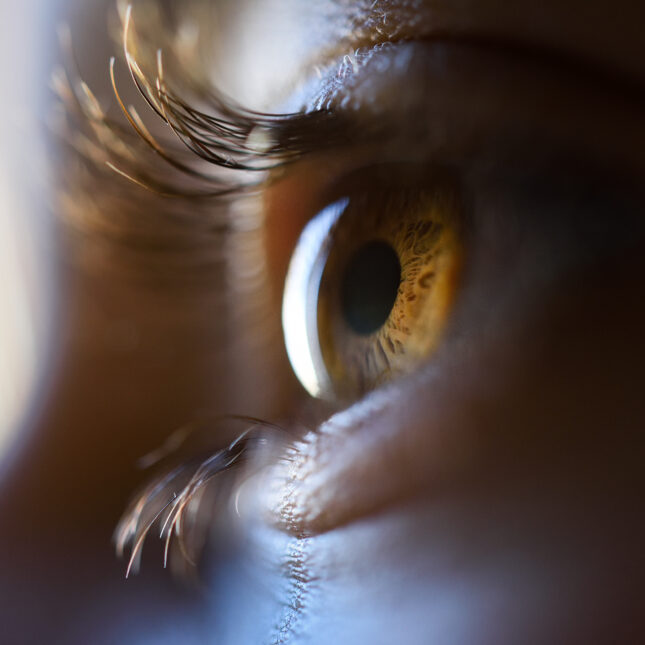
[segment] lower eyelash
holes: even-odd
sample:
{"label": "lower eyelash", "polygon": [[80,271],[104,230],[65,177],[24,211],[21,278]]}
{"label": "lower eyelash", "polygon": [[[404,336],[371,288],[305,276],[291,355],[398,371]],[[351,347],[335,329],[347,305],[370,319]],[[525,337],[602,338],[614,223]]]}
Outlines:
{"label": "lower eyelash", "polygon": [[[126,577],[139,570],[144,543],[153,527],[160,526],[160,538],[164,544],[164,568],[173,554],[181,555],[181,563],[195,569],[215,509],[225,507],[233,502],[237,506],[236,494],[239,490],[241,473],[248,477],[270,462],[270,458],[289,436],[285,429],[275,424],[246,416],[226,415],[213,420],[208,429],[212,432],[213,424],[220,422],[242,422],[250,424],[227,447],[210,453],[205,457],[192,457],[155,478],[134,497],[115,530],[114,538],[117,554],[121,557],[129,550]],[[195,428],[187,427],[179,430],[171,436],[163,447],[142,459],[140,465],[146,467],[172,457],[196,432]],[[204,498],[209,491],[217,496],[207,505]]]}

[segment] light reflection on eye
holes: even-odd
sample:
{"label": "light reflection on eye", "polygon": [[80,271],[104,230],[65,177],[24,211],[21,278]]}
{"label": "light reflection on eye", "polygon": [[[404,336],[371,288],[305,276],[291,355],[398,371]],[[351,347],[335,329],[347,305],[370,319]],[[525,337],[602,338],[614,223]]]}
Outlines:
{"label": "light reflection on eye", "polygon": [[305,389],[314,397],[320,397],[329,392],[331,385],[319,344],[317,324],[317,308],[310,303],[316,303],[318,299],[320,283],[327,259],[331,242],[330,232],[348,204],[348,199],[343,199],[326,207],[313,219],[307,225],[301,235],[296,249],[291,259],[289,270],[286,280],[282,311],[282,318],[287,352],[294,371]]}
{"label": "light reflection on eye", "polygon": [[436,348],[450,311],[461,257],[461,240],[458,232],[459,200],[454,188],[448,184],[436,183],[430,186],[401,186],[391,179],[384,184],[378,177],[376,182],[324,208],[305,228],[294,252],[287,277],[283,305],[283,324],[287,349],[293,369],[303,385],[312,396],[334,399],[345,399],[359,396],[396,375],[410,371]]}

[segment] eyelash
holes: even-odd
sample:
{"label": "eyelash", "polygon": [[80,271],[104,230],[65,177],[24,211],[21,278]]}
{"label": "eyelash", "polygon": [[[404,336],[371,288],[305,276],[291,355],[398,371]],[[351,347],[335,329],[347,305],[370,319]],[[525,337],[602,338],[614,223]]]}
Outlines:
{"label": "eyelash", "polygon": [[[113,94],[126,122],[109,117],[89,87],[81,81],[78,66],[72,62],[73,78],[60,71],[54,84],[67,113],[76,115],[89,134],[88,147],[74,147],[94,170],[109,168],[111,180],[126,179],[134,190],[146,189],[154,198],[172,202],[179,199],[200,203],[211,209],[243,194],[259,190],[266,183],[267,175],[312,153],[379,139],[384,134],[380,124],[362,121],[359,128],[352,127],[350,110],[344,110],[342,86],[375,53],[387,47],[387,43],[354,55],[325,70],[322,90],[315,96],[308,111],[283,114],[263,114],[244,109],[221,96],[216,89],[188,78],[177,91],[165,73],[160,49],[156,53],[156,73],[145,75],[142,55],[130,50],[131,10],[126,11],[123,27],[124,59],[134,85],[158,123],[165,124],[178,139],[172,143],[155,138],[134,107],[126,107],[117,83],[115,58],[110,60],[110,77]],[[199,506],[211,480],[217,476],[216,492],[222,493],[227,504],[238,487],[237,463],[253,461],[259,445],[283,446],[290,439],[281,428],[256,419],[228,417],[227,422],[244,420],[251,424],[229,446],[216,452],[189,453],[189,459],[170,470],[165,469],[136,495],[113,535],[119,555],[130,549],[126,575],[138,569],[144,542],[153,526],[160,523],[166,565],[171,547],[176,547],[181,557],[170,560],[173,565],[192,567],[199,552],[201,523],[212,519],[212,505]],[[177,438],[186,439],[180,430],[168,440],[170,460],[176,458]],[[71,38],[63,37],[69,60],[73,61]],[[207,104],[208,111],[197,110],[191,103]],[[255,175],[244,182],[236,179],[247,172]],[[276,453],[272,450],[263,450],[262,459]],[[204,172],[199,165],[204,161],[212,172]],[[255,471],[244,469],[245,476]],[[66,139],[74,143],[68,132]]]}
{"label": "eyelash", "polygon": [[[267,462],[268,457],[284,449],[284,442],[290,438],[284,427],[259,419],[241,415],[227,415],[182,428],[171,435],[162,447],[139,460],[140,468],[159,466],[161,474],[153,478],[132,500],[115,530],[113,538],[118,556],[122,557],[129,548],[126,577],[139,571],[144,543],[153,526],[158,524],[161,528],[159,536],[164,544],[164,568],[168,564],[172,548],[176,547],[181,558],[171,563],[196,568],[208,521],[212,517],[214,505],[233,503],[237,506],[236,497],[240,489],[240,465],[247,464],[243,475],[247,478],[258,472]],[[198,441],[201,432],[216,437],[215,426],[226,423],[228,427],[240,422],[246,426],[229,445],[221,449],[181,458],[179,465],[168,466],[190,442]],[[220,499],[211,500],[211,504],[204,504],[203,494],[208,490],[219,494]],[[210,486],[217,477],[217,487]]]}
{"label": "eyelash", "polygon": [[[53,87],[62,105],[64,115],[77,116],[78,122],[58,127],[58,134],[94,167],[106,166],[125,179],[162,197],[186,198],[192,200],[218,200],[258,189],[266,179],[266,173],[301,159],[312,151],[338,144],[345,131],[337,114],[328,108],[284,114],[261,113],[246,109],[221,95],[216,88],[202,84],[195,79],[189,79],[182,91],[176,91],[166,77],[161,49],[156,49],[156,68],[152,82],[144,71],[140,56],[131,52],[132,10],[129,6],[123,17],[123,57],[132,82],[152,113],[170,129],[177,142],[159,141],[151,132],[134,106],[127,107],[120,93],[116,76],[116,58],[111,58],[109,68],[112,91],[126,123],[109,117],[88,85],[83,81],[74,57],[69,30],[61,30],[61,44],[68,61],[66,68],[73,70],[71,76],[62,68],[53,75]],[[259,178],[243,181],[232,181],[232,172],[238,178],[240,171],[261,174]],[[92,133],[78,145],[78,132],[83,127]],[[168,167],[180,173],[183,179],[167,179]],[[184,188],[176,182],[197,181],[198,187]],[[202,160],[213,170],[207,173],[197,166]],[[192,101],[204,104],[209,111],[197,109]],[[155,162],[163,160],[165,168]]]}
{"label": "eyelash", "polygon": [[[122,201],[133,195],[136,204],[145,190],[157,205],[168,204],[159,217],[174,214],[178,200],[202,204],[202,211],[221,212],[230,199],[261,189],[268,174],[326,145],[333,146],[339,140],[333,135],[337,116],[329,110],[287,114],[262,114],[244,109],[221,97],[214,88],[194,85],[188,94],[206,101],[212,113],[197,110],[180,94],[171,90],[164,75],[160,52],[157,56],[157,73],[152,83],[144,74],[137,59],[127,48],[131,19],[129,8],[123,26],[124,57],[133,83],[151,111],[179,140],[172,143],[155,138],[134,107],[126,107],[117,84],[115,59],[111,58],[109,70],[112,90],[125,121],[110,117],[79,73],[68,29],[61,32],[62,46],[66,54],[68,71],[56,70],[52,84],[62,106],[65,122],[57,124],[57,133],[91,174],[98,174],[98,184],[89,188],[76,174],[60,178],[64,214],[68,215],[73,209],[86,210],[88,205],[79,206],[74,191],[92,195],[96,187],[106,190],[124,179],[133,192],[121,196]],[[144,542],[153,526],[159,524],[164,545],[164,567],[173,549],[182,557],[169,559],[173,566],[193,567],[199,554],[203,524],[212,517],[213,507],[202,508],[203,496],[215,476],[224,503],[229,503],[238,485],[239,464],[253,462],[254,467],[243,469],[246,477],[261,466],[258,448],[263,447],[261,459],[265,460],[290,439],[285,429],[260,419],[231,415],[211,420],[203,426],[211,436],[222,436],[213,426],[226,423],[226,431],[237,422],[246,426],[228,446],[215,452],[189,446],[199,439],[200,429],[184,428],[172,434],[162,449],[140,460],[140,467],[158,466],[160,474],[135,495],[113,535],[118,555],[123,556],[129,548],[126,576],[139,569]],[[255,175],[247,181],[230,181],[247,171]],[[173,467],[183,446],[188,456]],[[213,172],[205,172],[197,166],[205,161]],[[64,173],[70,172],[67,164],[63,164]],[[100,210],[110,210],[103,203]]]}

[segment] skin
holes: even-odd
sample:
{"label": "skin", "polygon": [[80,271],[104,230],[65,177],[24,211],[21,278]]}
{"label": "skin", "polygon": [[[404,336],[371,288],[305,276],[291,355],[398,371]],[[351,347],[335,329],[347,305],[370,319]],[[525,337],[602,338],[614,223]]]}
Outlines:
{"label": "skin", "polygon": [[[503,3],[479,2],[413,2],[414,25],[403,3],[381,2],[388,19],[373,23],[390,38],[429,42],[438,34],[455,42],[416,50],[418,57],[449,61],[435,117],[454,138],[454,163],[472,163],[471,187],[483,195],[476,229],[485,241],[474,245],[445,345],[419,370],[337,415],[303,440],[248,493],[236,536],[242,547],[233,554],[223,551],[229,566],[207,568],[211,593],[195,595],[173,585],[153,554],[141,577],[126,584],[109,548],[109,534],[141,474],[131,465],[198,410],[242,412],[275,419],[292,418],[303,398],[280,345],[279,302],[288,260],[302,227],[325,202],[329,186],[349,171],[394,150],[393,143],[315,154],[275,180],[261,197],[267,225],[252,248],[267,259],[267,280],[254,288],[239,282],[239,299],[253,301],[259,292],[270,294],[261,311],[268,323],[253,346],[256,312],[240,308],[237,328],[213,323],[222,296],[215,270],[203,276],[205,286],[188,291],[180,278],[161,289],[144,278],[158,268],[145,256],[127,263],[117,244],[108,241],[107,265],[87,264],[78,251],[95,243],[93,223],[66,243],[64,340],[47,395],[18,456],[7,466],[1,505],[3,581],[11,595],[8,629],[18,642],[145,642],[145,636],[186,643],[222,638],[222,642],[364,643],[587,643],[642,642],[643,444],[645,413],[642,396],[645,254],[639,219],[645,199],[638,188],[645,171],[641,156],[645,117],[640,97],[645,77],[642,6],[625,0],[613,6],[610,20],[600,2]],[[636,218],[607,210],[607,231],[624,231],[600,244],[578,245],[572,214],[576,199],[562,198],[554,219],[564,241],[558,249],[545,224],[527,224],[525,244],[488,223],[496,213],[523,211],[525,203],[506,195],[507,180],[473,160],[485,157],[462,126],[503,135],[511,121],[540,141],[562,142],[599,163],[593,172],[612,182],[610,196],[629,192]],[[221,84],[252,107],[275,110],[307,101],[307,91],[293,91],[313,61],[331,59],[370,40],[370,26],[359,43],[346,42],[348,20],[324,4],[274,3],[240,5],[231,15],[230,41],[223,46],[234,63],[221,74]],[[390,77],[353,88],[359,118],[372,111],[397,123],[417,104],[400,89],[418,86]],[[541,157],[510,147],[500,167],[528,166],[518,182],[537,175]],[[318,26],[311,38],[275,39],[282,23]],[[244,67],[262,59],[261,73],[244,74]],[[28,617],[35,604],[47,630]],[[234,331],[241,340],[235,351],[225,351]],[[515,50],[539,49],[536,61]]]}

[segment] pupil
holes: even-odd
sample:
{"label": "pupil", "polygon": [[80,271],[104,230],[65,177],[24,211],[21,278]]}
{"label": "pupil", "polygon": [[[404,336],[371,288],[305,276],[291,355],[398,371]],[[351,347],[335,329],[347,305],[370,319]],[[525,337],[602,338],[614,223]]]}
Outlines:
{"label": "pupil", "polygon": [[358,249],[349,262],[345,270],[342,281],[341,304],[343,316],[351,329],[359,335],[368,335],[379,329],[386,321],[396,300],[401,278],[401,267],[397,253],[390,245],[382,241],[373,241]]}

